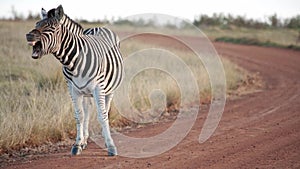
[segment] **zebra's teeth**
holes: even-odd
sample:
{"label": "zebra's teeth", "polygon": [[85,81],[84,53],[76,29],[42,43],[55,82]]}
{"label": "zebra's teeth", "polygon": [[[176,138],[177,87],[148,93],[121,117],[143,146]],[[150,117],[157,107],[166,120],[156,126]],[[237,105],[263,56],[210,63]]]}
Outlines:
{"label": "zebra's teeth", "polygon": [[37,52],[33,52],[32,55],[33,58],[38,58],[38,53]]}
{"label": "zebra's teeth", "polygon": [[28,45],[33,46],[35,45],[36,41],[32,41],[34,42],[28,42]]}

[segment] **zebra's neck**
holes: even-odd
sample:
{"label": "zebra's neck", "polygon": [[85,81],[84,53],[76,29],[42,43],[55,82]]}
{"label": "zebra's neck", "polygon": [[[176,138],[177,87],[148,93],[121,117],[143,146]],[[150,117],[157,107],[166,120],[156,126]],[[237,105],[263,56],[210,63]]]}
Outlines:
{"label": "zebra's neck", "polygon": [[82,30],[80,29],[75,29],[72,27],[76,27],[78,25],[73,25],[67,22],[66,21],[67,24],[66,25],[62,24],[61,27],[61,33],[60,45],[59,49],[55,52],[53,53],[56,58],[66,67],[70,70],[73,70],[78,58],[78,56],[81,51],[82,42],[82,38],[83,34],[75,30]]}

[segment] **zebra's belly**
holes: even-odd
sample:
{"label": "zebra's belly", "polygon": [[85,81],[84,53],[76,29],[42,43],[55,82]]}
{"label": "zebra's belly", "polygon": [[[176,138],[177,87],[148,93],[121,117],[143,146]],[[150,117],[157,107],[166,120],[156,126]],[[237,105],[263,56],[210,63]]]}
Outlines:
{"label": "zebra's belly", "polygon": [[76,91],[77,93],[87,96],[92,96],[93,93],[98,83],[93,80],[94,79],[88,80],[84,80],[80,78],[71,78],[73,79],[68,79],[68,84],[72,86],[72,89]]}
{"label": "zebra's belly", "polygon": [[[86,96],[90,96],[92,97],[95,90],[97,86],[99,87],[101,85],[100,82],[92,79],[92,80],[83,81],[79,79],[75,78],[72,78],[72,80],[68,80],[68,82],[71,86],[72,85],[73,90],[74,90],[79,94]],[[117,88],[107,88],[106,84],[105,86],[104,84],[104,89],[103,93],[106,95],[113,93],[113,91]]]}

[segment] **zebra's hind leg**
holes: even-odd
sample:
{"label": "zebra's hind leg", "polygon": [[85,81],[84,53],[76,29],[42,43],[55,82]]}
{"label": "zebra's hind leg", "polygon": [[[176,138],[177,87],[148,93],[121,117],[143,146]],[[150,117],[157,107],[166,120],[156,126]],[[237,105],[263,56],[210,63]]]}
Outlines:
{"label": "zebra's hind leg", "polygon": [[[102,125],[102,133],[105,140],[105,147],[106,147],[108,152],[108,156],[114,156],[118,155],[116,146],[115,145],[112,138],[111,138],[109,126],[108,120],[106,123],[105,121],[106,125]],[[104,126],[108,126],[108,128],[106,127]]]}
{"label": "zebra's hind leg", "polygon": [[109,156],[113,156],[117,155],[117,150],[113,140],[111,136],[109,124],[108,117],[108,112],[106,108],[106,102],[105,104],[106,99],[104,93],[102,93],[100,87],[95,90],[94,96],[97,107],[98,113],[98,119],[102,127],[102,132],[105,140],[105,144],[107,147]]}
{"label": "zebra's hind leg", "polygon": [[[105,98],[105,106],[108,114],[109,114],[111,103],[113,97],[113,93],[106,95]],[[108,148],[108,153],[113,152],[115,152],[117,155],[117,151],[115,147],[111,147],[107,146],[106,142],[105,144],[105,147]],[[102,130],[102,135],[105,139],[105,130]],[[114,156],[112,153],[110,156]]]}

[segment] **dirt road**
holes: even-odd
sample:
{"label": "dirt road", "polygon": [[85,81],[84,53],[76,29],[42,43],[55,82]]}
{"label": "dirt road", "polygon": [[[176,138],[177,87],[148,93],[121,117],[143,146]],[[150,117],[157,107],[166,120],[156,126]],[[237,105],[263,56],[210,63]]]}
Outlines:
{"label": "dirt road", "polygon": [[[226,57],[252,73],[259,73],[265,83],[265,87],[260,91],[245,95],[235,100],[228,100],[220,123],[217,129],[211,138],[203,144],[199,144],[198,139],[205,117],[205,109],[199,114],[196,122],[192,129],[186,138],[173,149],[155,157],[139,159],[120,157],[107,157],[107,153],[99,148],[92,142],[82,155],[70,158],[69,151],[56,154],[50,154],[35,160],[27,161],[9,166],[6,168],[34,168],[38,169],[45,168],[128,168],[176,168],[180,169],[191,168],[275,168],[300,168],[300,52],[290,50],[226,44],[220,43],[213,43],[220,55]],[[165,130],[168,123],[147,127],[133,131],[132,135],[138,136],[147,133],[155,133]]]}

